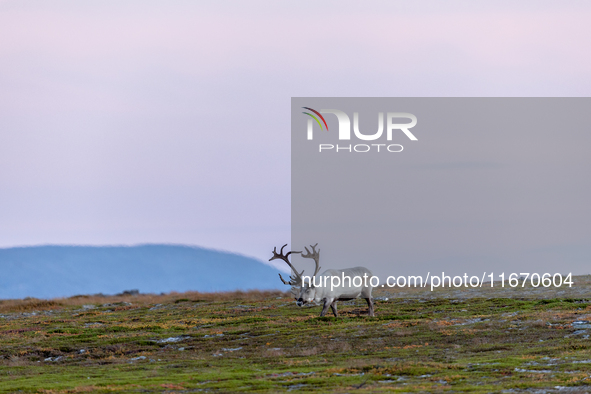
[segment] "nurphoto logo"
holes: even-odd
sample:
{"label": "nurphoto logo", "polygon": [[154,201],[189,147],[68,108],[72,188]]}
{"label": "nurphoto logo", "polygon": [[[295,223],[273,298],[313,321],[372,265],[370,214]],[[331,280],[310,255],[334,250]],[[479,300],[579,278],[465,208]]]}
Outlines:
{"label": "nurphoto logo", "polygon": [[[335,109],[322,109],[318,111],[309,107],[301,107],[310,112],[301,112],[309,117],[307,121],[307,140],[314,140],[314,124],[316,123],[321,130],[329,131],[328,125],[325,118],[322,114],[332,114],[336,116],[338,123],[338,141],[344,141],[351,140],[351,124],[350,117],[343,111]],[[387,112],[385,117],[386,119],[386,141],[392,141],[393,135],[397,132],[401,132],[412,141],[418,140],[410,130],[417,125],[417,117],[411,113],[399,112]],[[325,144],[319,144],[319,152],[327,151],[338,152],[355,152],[364,153],[374,150],[378,152],[382,151],[393,152],[402,152],[403,146],[399,144],[390,144],[382,143],[338,145],[340,144]],[[378,130],[372,134],[365,134],[360,131],[359,124],[359,112],[353,112],[353,133],[356,138],[363,141],[375,141],[383,137],[384,131],[384,112],[378,112]],[[406,119],[411,121],[404,123],[397,123],[401,119]]]}

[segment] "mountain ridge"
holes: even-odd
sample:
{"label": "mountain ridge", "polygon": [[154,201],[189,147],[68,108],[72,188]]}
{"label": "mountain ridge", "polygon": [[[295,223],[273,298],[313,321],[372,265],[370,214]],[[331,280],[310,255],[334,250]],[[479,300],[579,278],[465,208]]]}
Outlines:
{"label": "mountain ridge", "polygon": [[260,290],[280,289],[277,269],[257,259],[239,254],[194,246],[173,244],[142,244],[130,246],[120,245],[94,246],[86,245],[43,245],[0,248],[0,299],[29,297],[50,298],[96,293],[113,294],[136,288],[143,293],[157,293],[175,291],[200,291],[204,292],[261,289]]}

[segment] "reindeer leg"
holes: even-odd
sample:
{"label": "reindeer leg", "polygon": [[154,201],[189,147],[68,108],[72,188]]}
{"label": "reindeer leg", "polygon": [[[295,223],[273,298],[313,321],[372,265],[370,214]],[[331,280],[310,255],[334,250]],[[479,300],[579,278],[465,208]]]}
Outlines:
{"label": "reindeer leg", "polygon": [[336,318],[337,316],[338,318],[337,309],[337,301],[333,301],[330,306]]}
{"label": "reindeer leg", "polygon": [[328,300],[330,299],[324,299],[324,304],[323,309],[320,315],[322,318],[326,314],[329,308],[332,303],[333,302]]}
{"label": "reindeer leg", "polygon": [[370,296],[369,298],[366,298],[366,300],[368,304],[368,315],[373,317],[374,315],[374,305],[372,300]]}

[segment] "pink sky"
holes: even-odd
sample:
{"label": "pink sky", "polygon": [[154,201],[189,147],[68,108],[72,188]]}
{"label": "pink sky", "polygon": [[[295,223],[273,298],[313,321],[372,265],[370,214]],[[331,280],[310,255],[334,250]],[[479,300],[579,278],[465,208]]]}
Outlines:
{"label": "pink sky", "polygon": [[591,27],[591,3],[579,1],[496,1],[484,2],[462,1],[284,2],[168,1],[0,1],[0,247],[37,244],[128,244],[148,242],[173,242],[225,249],[267,259],[273,246],[290,241],[290,181],[289,108],[291,96],[588,96],[591,91]]}

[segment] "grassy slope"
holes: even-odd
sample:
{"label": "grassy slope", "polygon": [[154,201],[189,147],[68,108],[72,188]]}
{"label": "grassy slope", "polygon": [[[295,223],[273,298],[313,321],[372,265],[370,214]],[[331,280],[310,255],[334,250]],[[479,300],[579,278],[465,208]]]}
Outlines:
{"label": "grassy slope", "polygon": [[365,301],[341,303],[339,310],[343,316],[318,318],[320,308],[299,308],[283,293],[170,294],[165,296],[81,297],[48,301],[34,300],[0,301],[0,392],[21,391],[29,392],[140,391],[169,392],[207,391],[270,392],[292,389],[321,392],[442,391],[448,390],[486,392],[525,388],[548,388],[551,392],[557,385],[589,390],[591,379],[591,344],[585,333],[578,333],[574,321],[591,320],[591,307],[587,299],[544,298],[540,294],[521,298],[482,297],[475,292],[463,298],[450,298],[454,292],[404,292],[404,298],[381,290],[375,296],[389,296],[389,301],[376,301],[376,318],[363,316]]}

